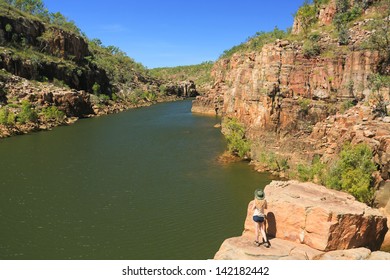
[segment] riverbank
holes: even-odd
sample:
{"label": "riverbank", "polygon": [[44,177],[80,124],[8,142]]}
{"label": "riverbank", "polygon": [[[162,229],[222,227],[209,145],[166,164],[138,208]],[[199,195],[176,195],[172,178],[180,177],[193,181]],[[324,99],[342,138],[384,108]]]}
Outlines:
{"label": "riverbank", "polygon": [[[150,106],[158,103],[182,100],[185,98],[174,95],[161,95],[153,97],[153,99],[141,98],[134,100],[117,99],[113,100],[108,99],[104,96],[98,96],[82,91],[73,90],[65,87],[60,87],[53,84],[27,80],[13,75],[7,75],[7,79],[3,84],[4,93],[1,98],[5,100],[6,105],[0,103],[0,138],[4,138],[31,133],[31,132],[46,131],[58,126],[70,125],[82,118],[91,118],[109,114],[119,113],[131,109]],[[31,119],[27,119],[22,121],[18,120],[19,116],[23,110],[27,110]],[[24,109],[23,104],[28,104]]]}

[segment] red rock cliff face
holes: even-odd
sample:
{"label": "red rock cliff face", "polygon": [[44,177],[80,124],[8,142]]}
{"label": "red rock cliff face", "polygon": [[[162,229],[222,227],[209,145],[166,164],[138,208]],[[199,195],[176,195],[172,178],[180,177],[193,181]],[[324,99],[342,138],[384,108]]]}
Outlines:
{"label": "red rock cliff face", "polygon": [[85,40],[81,37],[64,31],[59,29],[52,28],[51,31],[54,34],[53,39],[48,42],[48,50],[50,54],[66,59],[73,59],[77,62],[82,62],[84,58],[90,54],[88,49],[88,45]]}
{"label": "red rock cliff face", "polygon": [[[351,44],[350,50],[328,56],[322,55],[310,58],[304,56],[301,44],[278,39],[275,43],[265,45],[259,52],[237,53],[230,58],[218,60],[211,72],[216,81],[209,93],[196,99],[193,104],[193,112],[217,114],[237,119],[246,126],[246,137],[252,141],[252,157],[257,158],[264,148],[290,158],[292,164],[309,160],[316,154],[325,155],[327,159],[331,159],[339,152],[345,141],[357,143],[365,142],[369,144],[376,154],[375,161],[381,169],[382,179],[389,179],[389,164],[386,150],[390,128],[387,121],[366,122],[373,117],[369,109],[360,109],[365,112],[352,112],[344,116],[336,115],[335,119],[342,120],[335,123],[329,123],[328,117],[336,114],[345,101],[362,101],[371,93],[368,82],[369,75],[375,72],[380,56],[376,51],[355,50]],[[361,41],[364,36],[356,28],[351,30],[351,34],[359,34],[352,37],[351,41]],[[328,38],[323,38],[319,44],[323,46],[336,43]],[[352,124],[349,120],[352,116],[356,123]],[[369,126],[374,134],[368,132]],[[360,123],[360,127],[354,126]]]}
{"label": "red rock cliff face", "polygon": [[[81,36],[52,27],[47,28],[47,25],[39,21],[27,19],[22,17],[16,19],[5,16],[0,16],[0,42],[19,42],[23,40],[29,45],[39,48],[44,52],[66,59],[72,58],[77,62],[81,62],[86,56],[90,55],[86,41]],[[52,35],[49,41],[45,42],[41,38],[45,32],[51,32]],[[10,28],[11,32],[6,30],[6,26]]]}
{"label": "red rock cliff face", "polygon": [[[89,64],[84,58],[90,54],[86,40],[80,36],[54,27],[50,27],[42,22],[22,17],[16,18],[0,15],[0,45],[4,46],[13,45],[27,45],[42,53],[43,56],[48,55],[46,59],[40,59],[39,63],[34,62],[34,58],[24,57],[4,48],[0,53],[0,67],[13,74],[28,79],[38,79],[45,77],[51,80],[55,79],[63,81],[72,88],[79,90],[86,90],[93,93],[92,87],[95,83],[99,83],[103,92],[109,92],[109,80],[104,70]],[[75,65],[68,66],[69,63],[63,63],[49,56],[58,57],[69,61]]]}
{"label": "red rock cliff face", "polygon": [[[223,107],[218,109],[224,114],[230,117],[236,117],[247,126],[249,130],[267,129],[276,131],[291,130],[297,127],[297,122],[300,118],[301,109],[297,99],[304,98],[313,100],[313,110],[308,114],[311,121],[315,123],[326,117],[322,109],[330,99],[341,101],[347,99],[362,99],[362,93],[368,91],[367,77],[374,71],[377,64],[378,54],[373,52],[365,51],[355,51],[343,56],[330,58],[308,58],[304,57],[300,46],[286,41],[278,41],[273,44],[265,45],[260,52],[233,55],[230,59],[224,59],[217,62],[212,73],[216,81],[209,95],[214,96],[224,96]],[[195,102],[194,106],[200,105]]]}

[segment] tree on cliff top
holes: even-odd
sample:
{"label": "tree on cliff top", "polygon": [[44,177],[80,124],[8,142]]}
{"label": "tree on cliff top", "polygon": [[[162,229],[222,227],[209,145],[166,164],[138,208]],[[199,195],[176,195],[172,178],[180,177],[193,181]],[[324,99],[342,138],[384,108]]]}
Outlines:
{"label": "tree on cliff top", "polygon": [[383,75],[389,75],[390,73],[389,64],[390,66],[390,0],[384,0],[380,8],[382,12],[381,17],[377,18],[369,22],[370,29],[374,31],[365,43],[364,47],[378,51],[381,57],[379,68],[379,73]]}
{"label": "tree on cliff top", "polygon": [[307,34],[310,26],[314,24],[317,20],[317,9],[316,5],[312,4],[311,3],[310,1],[306,0],[303,5],[303,6],[300,7],[295,16],[299,21],[302,27],[303,31],[305,35]]}
{"label": "tree on cliff top", "polygon": [[42,0],[0,0],[22,11],[35,15],[47,15],[48,11],[45,6]]}

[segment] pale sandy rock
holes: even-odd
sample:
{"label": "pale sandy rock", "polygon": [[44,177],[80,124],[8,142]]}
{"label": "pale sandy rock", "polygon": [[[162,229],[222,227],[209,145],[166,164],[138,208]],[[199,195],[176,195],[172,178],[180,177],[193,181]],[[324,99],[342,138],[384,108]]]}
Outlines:
{"label": "pale sandy rock", "polygon": [[372,252],[370,256],[366,259],[371,260],[390,260],[390,253],[381,251],[374,251],[376,252]]}
{"label": "pale sandy rock", "polygon": [[355,248],[357,249],[341,250],[328,252],[314,259],[323,260],[364,260],[369,258],[371,254],[371,250],[364,248]]}
{"label": "pale sandy rock", "polygon": [[244,236],[227,239],[224,241],[219,250],[214,257],[215,260],[390,260],[390,253],[379,251],[372,252],[366,248],[359,248],[344,250],[340,250],[328,252],[323,252],[309,247],[309,246],[302,244],[297,244],[293,242],[276,238],[271,240],[271,248],[266,248],[263,246],[257,247],[253,245],[253,240]]}
{"label": "pale sandy rock", "polygon": [[316,256],[322,254],[322,252],[314,249],[302,244],[297,244],[286,240],[278,239],[271,239],[271,248],[266,248],[263,246],[257,247],[253,245],[253,239],[243,236],[245,237],[236,237],[225,240],[221,247],[213,259],[220,260],[283,260],[287,260],[291,259],[296,260],[305,260],[312,259]]}

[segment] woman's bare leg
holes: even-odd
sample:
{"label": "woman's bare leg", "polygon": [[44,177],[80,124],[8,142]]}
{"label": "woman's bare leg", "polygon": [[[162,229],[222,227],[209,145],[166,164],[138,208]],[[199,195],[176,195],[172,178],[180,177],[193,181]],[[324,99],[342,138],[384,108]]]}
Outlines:
{"label": "woman's bare leg", "polygon": [[259,224],[258,222],[254,222],[255,232],[255,241],[259,242],[259,237],[260,233]]}
{"label": "woman's bare leg", "polygon": [[265,228],[264,223],[265,222],[260,223],[260,231],[262,235],[264,242],[268,243],[266,242],[268,242],[267,237],[265,232]]}

